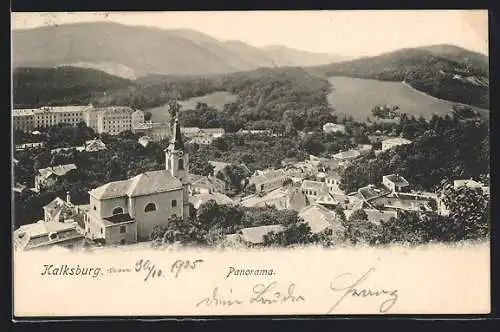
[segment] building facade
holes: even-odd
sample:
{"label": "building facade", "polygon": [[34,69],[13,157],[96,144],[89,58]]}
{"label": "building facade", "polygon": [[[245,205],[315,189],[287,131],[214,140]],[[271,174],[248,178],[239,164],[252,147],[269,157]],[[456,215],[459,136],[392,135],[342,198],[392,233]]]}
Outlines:
{"label": "building facade", "polygon": [[188,155],[185,151],[180,132],[180,128],[177,119],[174,125],[174,134],[169,146],[165,151],[166,164],[164,170],[145,172],[127,180],[111,182],[90,191],[90,208],[86,217],[86,228],[87,236],[94,240],[99,239],[107,243],[129,243],[138,240],[147,240],[155,225],[165,224],[170,217],[179,217],[183,218],[189,216],[189,180],[188,175],[189,167],[189,160]]}
{"label": "building facade", "polygon": [[46,128],[62,123],[76,126],[79,123],[85,121],[85,116],[88,110],[94,108],[91,106],[48,106],[34,109],[14,109],[12,114],[13,118],[13,126],[14,130],[30,131],[36,128]]}

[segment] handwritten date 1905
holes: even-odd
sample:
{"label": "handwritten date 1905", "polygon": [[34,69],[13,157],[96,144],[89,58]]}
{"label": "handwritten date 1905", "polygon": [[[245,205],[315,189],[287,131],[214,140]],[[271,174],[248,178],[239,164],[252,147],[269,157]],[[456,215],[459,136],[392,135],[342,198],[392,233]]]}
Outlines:
{"label": "handwritten date 1905", "polygon": [[[149,279],[160,278],[166,277],[167,273],[160,268],[155,264],[148,259],[141,259],[136,262],[135,267],[135,272],[140,272],[145,271],[146,275],[143,281],[148,281]],[[194,270],[204,261],[201,259],[191,260],[176,260],[171,266],[170,272],[176,279],[183,270]]]}

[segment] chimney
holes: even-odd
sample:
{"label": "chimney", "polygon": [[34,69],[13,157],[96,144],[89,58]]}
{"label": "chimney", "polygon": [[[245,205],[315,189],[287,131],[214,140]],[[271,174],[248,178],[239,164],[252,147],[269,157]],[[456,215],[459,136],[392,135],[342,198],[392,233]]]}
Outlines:
{"label": "chimney", "polygon": [[69,204],[71,204],[71,198],[70,193],[71,192],[67,191],[66,196],[66,202]]}

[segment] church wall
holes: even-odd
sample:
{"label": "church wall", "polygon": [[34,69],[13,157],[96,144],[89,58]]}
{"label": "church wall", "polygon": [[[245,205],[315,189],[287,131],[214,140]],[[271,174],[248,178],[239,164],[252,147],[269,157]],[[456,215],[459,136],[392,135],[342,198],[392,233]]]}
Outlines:
{"label": "church wall", "polygon": [[[126,223],[118,224],[106,227],[106,233],[105,238],[106,244],[122,244],[133,243],[137,242],[137,222]],[[125,228],[125,232],[123,234],[121,231],[122,226]]]}
{"label": "church wall", "polygon": [[[122,208],[124,213],[129,213],[127,201],[129,199],[126,197],[121,197],[98,200],[91,197],[91,209],[101,217],[108,217],[113,215],[113,209],[120,207]],[[97,208],[94,211],[94,205]]]}
{"label": "church wall", "polygon": [[[137,233],[139,238],[149,238],[150,233],[155,225],[160,224],[165,224],[171,216],[176,215],[179,217],[183,217],[183,189],[156,194],[134,197],[132,198],[133,202],[134,215],[137,222]],[[156,207],[156,211],[146,212],[144,211],[145,207],[149,203],[155,203]],[[176,199],[176,207],[172,207],[172,201]]]}

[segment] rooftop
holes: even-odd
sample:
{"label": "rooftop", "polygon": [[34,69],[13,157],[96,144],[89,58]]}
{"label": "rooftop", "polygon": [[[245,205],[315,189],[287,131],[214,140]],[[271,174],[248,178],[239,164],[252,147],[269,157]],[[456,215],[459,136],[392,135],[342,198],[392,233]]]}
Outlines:
{"label": "rooftop", "polygon": [[356,150],[350,150],[346,151],[340,152],[331,156],[334,158],[343,160],[346,159],[351,159],[356,158],[360,156],[360,152]]}
{"label": "rooftop", "polygon": [[[21,227],[14,231],[14,241],[16,245],[26,250],[53,244],[76,238],[83,238],[83,234],[78,229],[76,223],[50,222],[39,221],[39,222],[21,226]],[[51,237],[50,234],[57,234],[57,236]]]}
{"label": "rooftop", "polygon": [[326,188],[327,190],[327,187],[326,183],[317,181],[308,180],[304,180],[302,183],[301,188],[304,189],[310,189],[321,190]]}
{"label": "rooftop", "polygon": [[53,174],[57,176],[62,176],[68,173],[68,172],[72,170],[76,170],[77,168],[75,164],[68,164],[64,165],[59,165],[57,166],[40,169],[38,171],[42,177],[47,178]]}
{"label": "rooftop", "polygon": [[472,179],[468,179],[466,180],[454,180],[453,185],[454,183],[454,188],[457,188],[462,186],[466,186],[472,188],[480,188],[484,185]]}
{"label": "rooftop", "polygon": [[370,186],[363,187],[359,189],[358,188],[358,193],[361,195],[362,199],[367,200],[367,201],[375,198],[389,194],[390,192],[383,188],[377,188],[372,185],[368,185]]}
{"label": "rooftop", "polygon": [[189,197],[189,201],[194,205],[195,209],[197,209],[203,204],[211,200],[215,200],[215,201],[218,205],[222,205],[233,204],[234,202],[233,200],[224,194],[220,193],[213,193],[211,194],[204,194],[192,196]]}
{"label": "rooftop", "polygon": [[399,175],[395,174],[390,174],[392,175],[387,175],[383,177],[394,183],[396,186],[400,187],[404,187],[409,186],[409,184],[407,180],[403,177]]}
{"label": "rooftop", "polygon": [[306,223],[310,226],[312,233],[318,233],[329,227],[334,227],[337,231],[343,228],[339,222],[337,222],[337,218],[335,213],[322,206],[314,204],[305,208],[299,213],[299,217],[303,218]]}
{"label": "rooftop", "polygon": [[135,220],[127,213],[124,213],[120,214],[116,214],[112,216],[104,218],[101,218],[106,222],[105,224],[106,226],[110,226],[116,224],[124,223],[129,222]]}
{"label": "rooftop", "polygon": [[250,243],[255,244],[264,243],[264,236],[270,232],[274,232],[276,233],[284,230],[284,227],[281,225],[267,225],[265,226],[254,227],[248,228],[244,228],[239,231],[243,240]]}
{"label": "rooftop", "polygon": [[409,144],[413,142],[409,140],[404,138],[398,137],[392,137],[394,138],[389,138],[382,141],[382,143],[399,144]]}
{"label": "rooftop", "polygon": [[152,171],[143,173],[127,180],[111,182],[89,191],[90,195],[98,199],[103,199],[126,196],[131,197],[147,195],[175,190],[182,189],[182,185],[180,181],[169,172],[165,170],[158,171]]}

